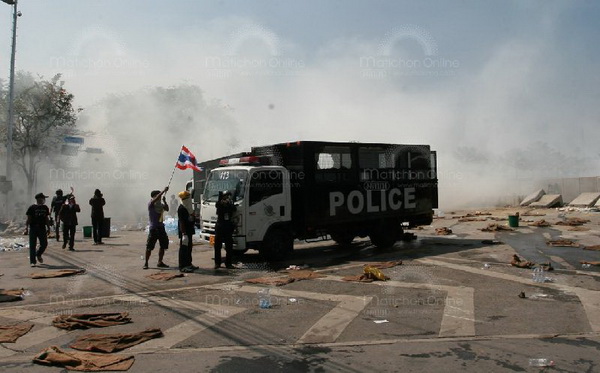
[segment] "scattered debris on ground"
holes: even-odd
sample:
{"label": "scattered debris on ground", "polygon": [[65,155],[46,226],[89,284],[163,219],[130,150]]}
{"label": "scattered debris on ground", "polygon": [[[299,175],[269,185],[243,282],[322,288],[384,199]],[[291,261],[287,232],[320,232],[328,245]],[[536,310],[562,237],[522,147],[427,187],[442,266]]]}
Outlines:
{"label": "scattered debris on ground", "polygon": [[125,371],[130,369],[134,362],[135,358],[131,356],[72,351],[65,351],[56,346],[50,346],[42,351],[33,358],[33,362],[38,364],[50,366],[62,367],[69,370],[86,371]]}
{"label": "scattered debris on ground", "polygon": [[151,329],[147,329],[141,332],[125,334],[89,334],[78,337],[74,342],[69,345],[71,348],[82,351],[109,353],[117,352],[142,343],[155,338],[163,337],[162,329],[156,328]]}
{"label": "scattered debris on ground", "polygon": [[566,229],[569,231],[589,231],[590,229],[586,227],[580,226],[573,226]]}
{"label": "scattered debris on ground", "polygon": [[482,231],[485,232],[507,231],[513,231],[513,229],[505,225],[501,225],[493,223],[491,225],[490,223],[487,227],[479,229]]}
{"label": "scattered debris on ground", "polygon": [[9,325],[0,325],[0,343],[14,343],[21,337],[29,332],[34,325],[33,323],[25,322],[26,323],[21,323]]}
{"label": "scattered debris on ground", "polygon": [[527,211],[521,214],[521,216],[533,216],[537,217],[544,216],[547,214],[537,212],[534,210],[529,210],[531,211]]}
{"label": "scattered debris on ground", "polygon": [[525,261],[521,259],[518,255],[514,254],[511,263],[511,265],[515,267],[529,269],[534,267],[535,263],[529,261]]}
{"label": "scattered debris on ground", "polygon": [[311,270],[297,270],[295,271],[289,272],[288,277],[294,279],[294,281],[306,280],[311,279],[326,277],[327,276],[318,273]]}
{"label": "scattered debris on ground", "polygon": [[264,277],[260,278],[248,279],[244,280],[244,281],[249,283],[267,285],[270,286],[282,286],[291,283],[295,281],[293,278],[287,277]]}
{"label": "scattered debris on ground", "polygon": [[577,243],[571,240],[563,239],[560,239],[556,240],[550,240],[546,242],[548,246],[559,247],[579,247],[581,246]]}
{"label": "scattered debris on ground", "polygon": [[532,223],[528,224],[530,226],[543,227],[547,227],[551,226],[551,223],[548,222],[544,219],[540,219],[542,220],[538,220]]}
{"label": "scattered debris on ground", "polygon": [[590,222],[590,220],[573,217],[566,219],[562,221],[557,222],[556,225],[571,226],[579,226],[584,224]]}
{"label": "scattered debris on ground", "polygon": [[23,289],[18,289],[8,290],[0,289],[0,302],[7,302],[18,301],[23,300],[25,292],[25,290]]}
{"label": "scattered debris on ground", "polygon": [[443,227],[439,228],[436,228],[435,230],[437,235],[450,235],[453,233],[452,230],[447,227]]}
{"label": "scattered debris on ground", "polygon": [[23,237],[19,237],[17,238],[0,238],[0,252],[20,251],[29,249],[29,245]]}
{"label": "scattered debris on ground", "polygon": [[580,261],[581,264],[584,264],[596,266],[600,266],[600,261]]}
{"label": "scattered debris on ground", "polygon": [[371,265],[366,265],[363,269],[363,275],[356,275],[346,276],[341,279],[347,281],[362,282],[385,281],[390,280],[386,275],[377,268]]}
{"label": "scattered debris on ground", "polygon": [[146,276],[146,277],[154,280],[167,281],[177,278],[184,277],[184,273],[174,273],[158,272]]}
{"label": "scattered debris on ground", "polygon": [[60,270],[43,272],[31,273],[30,278],[34,279],[51,278],[64,277],[83,274],[85,273],[85,269],[64,269]]}
{"label": "scattered debris on ground", "polygon": [[128,312],[122,312],[118,313],[94,313],[84,314],[62,315],[57,316],[52,322],[55,327],[68,330],[83,329],[98,327],[105,327],[129,323],[131,322]]}
{"label": "scattered debris on ground", "polygon": [[594,245],[590,246],[586,246],[582,248],[585,250],[600,251],[600,245]]}
{"label": "scattered debris on ground", "polygon": [[481,221],[485,221],[488,219],[484,218],[469,217],[466,217],[458,219],[458,222],[468,222]]}

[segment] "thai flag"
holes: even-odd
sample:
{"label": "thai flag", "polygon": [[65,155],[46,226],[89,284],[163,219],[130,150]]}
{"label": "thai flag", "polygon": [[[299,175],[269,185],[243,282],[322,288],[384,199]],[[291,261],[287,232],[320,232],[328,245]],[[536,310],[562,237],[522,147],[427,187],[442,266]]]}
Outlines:
{"label": "thai flag", "polygon": [[184,146],[182,146],[180,155],[176,164],[176,167],[183,170],[190,168],[197,171],[202,171],[202,168],[197,165],[196,159],[194,155],[189,151],[189,149]]}

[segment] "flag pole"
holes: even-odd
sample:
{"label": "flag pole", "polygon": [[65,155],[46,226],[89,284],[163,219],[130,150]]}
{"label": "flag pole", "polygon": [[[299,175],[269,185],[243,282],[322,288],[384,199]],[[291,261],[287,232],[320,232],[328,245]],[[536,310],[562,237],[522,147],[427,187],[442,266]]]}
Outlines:
{"label": "flag pole", "polygon": [[181,155],[181,152],[183,148],[183,144],[181,148],[175,164],[172,171],[167,187],[170,187],[170,185],[172,181],[174,174],[175,170],[177,167],[177,163],[179,159],[179,155]]}

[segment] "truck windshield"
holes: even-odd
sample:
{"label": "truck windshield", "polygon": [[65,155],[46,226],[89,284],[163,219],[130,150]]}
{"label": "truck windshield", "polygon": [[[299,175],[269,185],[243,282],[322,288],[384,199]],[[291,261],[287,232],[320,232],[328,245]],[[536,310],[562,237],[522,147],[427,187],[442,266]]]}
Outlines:
{"label": "truck windshield", "polygon": [[203,200],[207,202],[216,202],[218,199],[219,192],[230,191],[233,197],[234,201],[238,201],[242,199],[244,194],[244,188],[248,173],[246,170],[229,170],[221,169],[219,170],[213,170],[209,176],[208,180],[207,180],[203,195]]}

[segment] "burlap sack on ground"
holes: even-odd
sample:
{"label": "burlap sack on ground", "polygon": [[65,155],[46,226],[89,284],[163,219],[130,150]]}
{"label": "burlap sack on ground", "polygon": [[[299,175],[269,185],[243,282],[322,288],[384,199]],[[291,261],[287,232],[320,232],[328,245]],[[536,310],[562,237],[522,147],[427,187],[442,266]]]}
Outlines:
{"label": "burlap sack on ground", "polygon": [[256,284],[260,284],[272,286],[282,286],[291,283],[295,281],[293,278],[285,277],[264,277],[262,278],[246,279],[245,282]]}
{"label": "burlap sack on ground", "polygon": [[551,240],[547,241],[547,245],[549,246],[558,247],[579,247],[581,246],[577,243],[573,241],[564,239],[560,239],[558,240]]}
{"label": "burlap sack on ground", "polygon": [[64,277],[81,274],[85,273],[85,269],[64,269],[62,270],[51,271],[43,272],[31,273],[30,278],[34,279],[51,278]]}
{"label": "burlap sack on ground", "polygon": [[168,281],[169,280],[180,277],[184,277],[184,273],[175,273],[157,272],[159,273],[155,273],[145,276],[149,278],[156,280]]}
{"label": "burlap sack on ground", "polygon": [[33,362],[38,364],[66,368],[67,370],[80,371],[125,371],[130,369],[134,362],[134,356],[117,355],[109,354],[111,355],[86,352],[72,351],[65,351],[56,346],[51,346],[42,351],[34,357]]}
{"label": "burlap sack on ground", "polygon": [[60,315],[55,318],[52,323],[55,327],[68,330],[83,329],[98,327],[105,327],[122,324],[130,323],[132,321],[128,316],[128,312],[123,312],[119,313],[96,313],[84,314]]}
{"label": "burlap sack on ground", "polygon": [[295,280],[295,281],[312,279],[325,277],[327,276],[318,273],[311,270],[299,270],[295,271],[290,271],[288,274],[289,278],[291,278]]}
{"label": "burlap sack on ground", "polygon": [[81,336],[68,346],[77,350],[95,352],[111,353],[120,351],[152,339],[162,337],[163,335],[162,331],[157,328],[152,329],[147,329],[141,332],[126,334],[90,334]]}
{"label": "burlap sack on ground", "polygon": [[28,333],[34,325],[33,323],[19,323],[21,324],[5,325],[0,325],[0,343],[16,343],[17,339]]}

